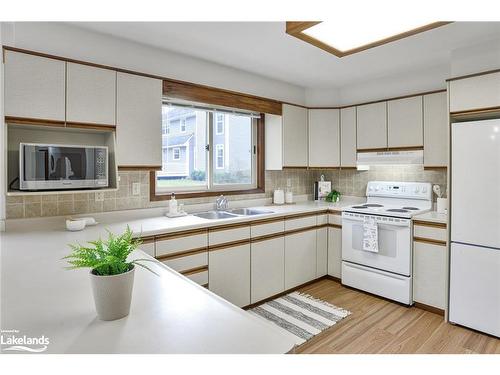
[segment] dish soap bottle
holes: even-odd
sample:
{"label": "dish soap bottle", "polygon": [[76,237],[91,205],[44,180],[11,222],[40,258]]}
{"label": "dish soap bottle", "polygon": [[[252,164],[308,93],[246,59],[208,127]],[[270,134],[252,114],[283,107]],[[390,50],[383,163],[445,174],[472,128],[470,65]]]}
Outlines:
{"label": "dish soap bottle", "polygon": [[178,205],[177,201],[175,197],[175,193],[171,193],[171,198],[169,202],[169,214],[172,215],[176,215],[178,212]]}

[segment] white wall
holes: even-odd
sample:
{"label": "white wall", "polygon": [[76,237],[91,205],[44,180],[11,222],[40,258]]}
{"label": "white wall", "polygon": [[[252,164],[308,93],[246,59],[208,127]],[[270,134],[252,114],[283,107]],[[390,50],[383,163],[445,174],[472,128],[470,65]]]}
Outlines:
{"label": "white wall", "polygon": [[3,44],[17,47],[80,60],[148,73],[251,94],[300,104],[304,104],[304,88],[251,73],[172,52],[143,45],[123,39],[89,31],[63,23],[50,23],[16,22],[5,25],[4,30],[6,37]]}
{"label": "white wall", "polygon": [[[3,106],[4,108],[3,92],[3,61],[0,65],[0,231],[3,231],[5,228],[5,198],[6,200],[5,191],[5,185],[6,169],[5,162],[6,158],[5,141],[5,124],[3,120],[4,116]],[[2,24],[0,22],[0,46],[3,40],[2,28]]]}

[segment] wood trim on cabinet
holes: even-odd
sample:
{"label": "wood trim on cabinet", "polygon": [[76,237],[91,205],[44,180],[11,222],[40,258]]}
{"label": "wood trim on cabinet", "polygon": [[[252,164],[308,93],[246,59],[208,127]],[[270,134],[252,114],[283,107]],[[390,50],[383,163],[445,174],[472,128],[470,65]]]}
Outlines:
{"label": "wood trim on cabinet", "polygon": [[306,166],[282,166],[282,169],[308,169],[308,167]]}
{"label": "wood trim on cabinet", "polygon": [[104,124],[85,123],[75,122],[66,122],[66,127],[70,128],[89,129],[96,130],[111,131],[115,131],[116,129],[116,125]]}
{"label": "wood trim on cabinet", "polygon": [[285,215],[285,217],[284,215],[285,220],[292,219],[297,219],[320,215],[328,213],[328,210],[323,210],[325,211],[319,211],[302,213]]}
{"label": "wood trim on cabinet", "polygon": [[337,224],[333,224],[329,223],[328,225],[327,223],[328,227],[330,227],[338,229],[342,229],[342,225]]}
{"label": "wood trim on cabinet", "polygon": [[304,227],[287,231],[284,232],[285,235],[291,235],[296,234],[313,230],[315,230],[319,227],[315,225],[314,226]]}
{"label": "wood trim on cabinet", "polygon": [[441,246],[446,246],[448,242],[444,241],[426,238],[419,237],[415,237],[414,235],[413,240],[415,242],[417,242],[429,244]]}
{"label": "wood trim on cabinet", "polygon": [[146,237],[139,237],[139,241],[140,240],[142,244],[147,244],[156,242],[155,241],[155,236],[148,236]]}
{"label": "wood trim on cabinet", "polygon": [[448,167],[446,166],[425,166],[424,164],[424,170],[447,170]]}
{"label": "wood trim on cabinet", "polygon": [[379,148],[375,148],[357,149],[357,152],[361,153],[372,152],[381,152],[402,151],[410,151],[423,150],[425,146],[405,146],[403,147],[395,147]]}
{"label": "wood trim on cabinet", "polygon": [[447,82],[458,80],[475,77],[485,75],[496,73],[500,72],[500,68],[496,69],[485,71],[474,73],[466,75],[452,77],[445,80]]}
{"label": "wood trim on cabinet", "polygon": [[244,94],[233,91],[202,85],[165,79],[163,81],[163,95],[168,98],[178,99],[210,104],[253,111],[278,115],[282,115],[282,102],[275,100],[267,99],[248,94]]}
{"label": "wood trim on cabinet", "polygon": [[209,232],[217,232],[234,229],[246,227],[249,227],[250,229],[250,222],[249,222],[245,221],[247,222],[238,223],[234,223],[226,224],[215,226],[208,228]]}
{"label": "wood trim on cabinet", "polygon": [[216,251],[228,248],[240,246],[248,244],[252,243],[251,242],[250,238],[247,239],[229,242],[227,242],[210,246],[209,244],[208,250],[209,252]]}
{"label": "wood trim on cabinet", "polygon": [[454,120],[463,121],[476,119],[481,118],[495,117],[500,115],[500,106],[496,106],[494,107],[478,108],[461,111],[450,112],[450,116],[452,121]]}
{"label": "wood trim on cabinet", "polygon": [[5,116],[4,121],[9,125],[29,125],[33,126],[56,127],[65,127],[65,121],[52,120],[46,119],[39,119],[19,117],[9,116]]}
{"label": "wood trim on cabinet", "polygon": [[158,241],[173,239],[183,237],[203,234],[207,235],[208,233],[208,228],[203,228],[201,229],[193,229],[189,230],[179,231],[163,234],[161,234],[154,237]]}
{"label": "wood trim on cabinet", "polygon": [[202,247],[200,248],[192,249],[163,255],[157,256],[156,259],[162,261],[181,258],[204,253],[208,252],[207,247]]}
{"label": "wood trim on cabinet", "polygon": [[444,316],[445,312],[444,310],[439,308],[428,305],[422,303],[416,302],[414,302],[414,307],[431,312],[439,315]]}
{"label": "wood trim on cabinet", "polygon": [[357,53],[408,37],[427,31],[450,24],[451,22],[447,21],[435,22],[400,33],[348,50],[342,51],[332,46],[306,34],[303,31],[321,22],[319,21],[305,21],[299,22],[295,21],[293,22],[286,22],[286,33],[290,35],[306,42],[312,45],[336,56],[340,58]]}
{"label": "wood trim on cabinet", "polygon": [[340,215],[340,216],[342,215],[342,211],[336,210],[329,210],[328,213],[334,215]]}
{"label": "wood trim on cabinet", "polygon": [[121,171],[158,171],[162,169],[162,166],[157,166],[151,165],[149,166],[143,165],[139,166],[118,166],[118,170]]}
{"label": "wood trim on cabinet", "polygon": [[199,273],[208,271],[208,266],[206,265],[207,266],[202,266],[194,268],[179,272],[180,273],[185,276],[191,275]]}
{"label": "wood trim on cabinet", "polygon": [[435,222],[420,220],[413,220],[413,224],[417,226],[423,226],[437,228],[445,229],[447,228],[447,224],[445,223]]}
{"label": "wood trim on cabinet", "polygon": [[249,222],[251,226],[256,226],[263,225],[276,222],[284,221],[284,217],[272,217],[274,218],[261,219]]}
{"label": "wood trim on cabinet", "polygon": [[255,243],[273,239],[286,236],[285,235],[285,232],[277,232],[279,233],[275,233],[267,235],[251,238],[251,243]]}

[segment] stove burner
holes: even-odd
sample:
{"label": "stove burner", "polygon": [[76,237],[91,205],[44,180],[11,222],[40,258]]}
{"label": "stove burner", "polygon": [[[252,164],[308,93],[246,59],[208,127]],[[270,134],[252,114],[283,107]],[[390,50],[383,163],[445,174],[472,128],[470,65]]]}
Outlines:
{"label": "stove burner", "polygon": [[387,212],[392,212],[405,213],[409,211],[405,209],[404,209],[388,209]]}
{"label": "stove burner", "polygon": [[419,208],[413,207],[402,207],[402,209],[409,210],[419,210]]}
{"label": "stove burner", "polygon": [[363,204],[363,206],[368,207],[383,207],[383,205],[379,204]]}
{"label": "stove burner", "polygon": [[365,206],[354,206],[351,208],[360,209],[365,209],[369,207]]}

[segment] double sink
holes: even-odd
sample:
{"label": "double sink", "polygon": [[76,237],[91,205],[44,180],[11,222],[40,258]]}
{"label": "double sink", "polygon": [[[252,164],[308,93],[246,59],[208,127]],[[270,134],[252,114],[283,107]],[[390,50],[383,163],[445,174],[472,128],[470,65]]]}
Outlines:
{"label": "double sink", "polygon": [[209,211],[197,213],[193,214],[193,216],[211,220],[224,219],[232,218],[242,216],[251,216],[255,215],[270,214],[274,212],[272,211],[259,209],[249,208],[239,208],[235,209],[221,211]]}

